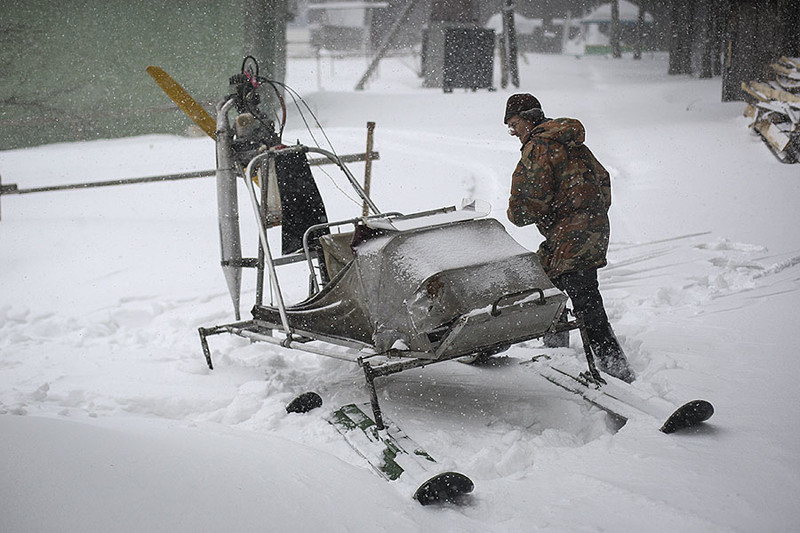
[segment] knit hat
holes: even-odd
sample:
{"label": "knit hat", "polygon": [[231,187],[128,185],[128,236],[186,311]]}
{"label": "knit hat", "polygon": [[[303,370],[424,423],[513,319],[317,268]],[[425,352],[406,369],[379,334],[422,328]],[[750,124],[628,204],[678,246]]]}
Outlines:
{"label": "knit hat", "polygon": [[517,114],[523,118],[537,122],[544,116],[539,100],[533,95],[526,93],[519,93],[510,96],[507,101],[504,119],[504,123],[508,123],[509,119]]}

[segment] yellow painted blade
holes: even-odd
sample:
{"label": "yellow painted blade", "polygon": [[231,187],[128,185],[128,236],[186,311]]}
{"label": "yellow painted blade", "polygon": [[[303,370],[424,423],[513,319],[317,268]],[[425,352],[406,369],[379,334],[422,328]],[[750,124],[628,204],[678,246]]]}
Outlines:
{"label": "yellow painted blade", "polygon": [[146,71],[155,81],[175,104],[198,126],[208,135],[213,139],[215,139],[216,122],[210,114],[179,84],[161,68],[156,66],[148,66]]}

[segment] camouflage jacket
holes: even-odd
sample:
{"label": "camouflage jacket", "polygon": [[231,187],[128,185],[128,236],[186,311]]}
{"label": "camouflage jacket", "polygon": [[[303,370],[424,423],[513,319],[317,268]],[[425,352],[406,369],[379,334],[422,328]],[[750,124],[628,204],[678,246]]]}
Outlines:
{"label": "camouflage jacket", "polygon": [[583,125],[577,119],[559,118],[546,121],[536,127],[523,145],[521,158],[513,174],[507,217],[516,226],[535,224],[545,238],[538,251],[543,268],[551,279],[567,272],[605,266],[610,231],[607,213],[611,203],[610,175],[584,144],[585,132]]}

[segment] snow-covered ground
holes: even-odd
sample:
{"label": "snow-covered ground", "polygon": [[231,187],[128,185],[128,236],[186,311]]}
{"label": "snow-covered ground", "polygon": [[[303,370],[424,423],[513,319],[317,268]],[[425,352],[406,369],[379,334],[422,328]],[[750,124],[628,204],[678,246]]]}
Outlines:
{"label": "snow-covered ground", "polygon": [[[337,405],[368,398],[360,369],[352,364],[223,336],[209,338],[217,368],[209,372],[202,357],[196,328],[233,320],[219,263],[213,179],[3,197],[0,241],[0,531],[333,531],[533,531],[796,532],[800,491],[800,389],[796,386],[800,234],[797,230],[800,166],[780,164],[747,128],[742,103],[720,103],[720,81],[666,76],[666,55],[655,54],[641,60],[528,55],[521,63],[522,89],[538,95],[548,115],[579,117],[587,127],[587,143],[611,172],[614,198],[609,266],[599,274],[609,313],[638,377],[636,387],[674,402],[705,397],[718,409],[711,422],[696,430],[667,437],[646,421],[633,421],[618,430],[603,413],[541,379],[524,362],[544,351],[537,343],[513,347],[488,368],[446,363],[377,380],[384,411],[446,466],[469,474],[477,490],[465,506],[422,507],[411,499],[412,487],[379,479],[323,418]],[[373,197],[380,208],[405,212],[456,204],[464,197],[483,198],[518,241],[534,250],[540,239],[534,228],[511,228],[504,216],[510,174],[518,158],[518,142],[507,135],[501,119],[508,90],[444,93],[420,87],[411,58],[383,61],[378,76],[363,93],[351,91],[365,67],[364,59],[326,61],[291,60],[288,82],[307,98],[339,153],[364,151],[366,120],[377,121],[376,146],[382,157],[373,167]],[[149,136],[0,152],[2,181],[24,187],[212,169],[215,148],[209,139]],[[339,194],[326,175],[318,171],[332,219],[354,216],[360,208]],[[326,405],[306,415],[286,414],[284,407],[295,394],[318,390]],[[295,111],[284,139],[312,142]],[[292,298],[302,298],[306,278],[293,271],[284,277]],[[246,255],[254,254],[255,235],[244,207]],[[244,310],[252,299],[254,280],[246,276]]]}

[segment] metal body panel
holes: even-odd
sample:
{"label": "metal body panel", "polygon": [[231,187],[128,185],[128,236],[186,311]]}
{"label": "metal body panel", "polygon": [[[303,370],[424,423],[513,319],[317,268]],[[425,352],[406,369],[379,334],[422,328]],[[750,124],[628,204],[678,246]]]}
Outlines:
{"label": "metal body panel", "polygon": [[[379,354],[391,350],[396,355],[425,353],[432,359],[448,358],[541,336],[550,329],[565,305],[566,296],[555,288],[544,273],[535,254],[518,244],[498,221],[487,218],[405,230],[395,230],[366,240],[354,249],[354,258],[319,293],[296,305],[285,307],[290,327],[335,337],[342,337],[370,344]],[[257,305],[252,312],[256,319],[277,321],[277,308]]]}

